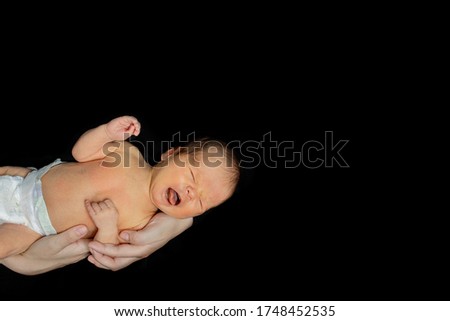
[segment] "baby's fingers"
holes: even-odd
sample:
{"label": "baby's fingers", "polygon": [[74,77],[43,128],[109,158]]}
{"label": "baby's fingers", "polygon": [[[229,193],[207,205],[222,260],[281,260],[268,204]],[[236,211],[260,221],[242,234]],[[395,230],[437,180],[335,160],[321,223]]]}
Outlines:
{"label": "baby's fingers", "polygon": [[126,133],[130,134],[131,135],[138,136],[140,132],[140,124],[138,123],[132,123],[134,124],[130,124],[130,126],[126,129]]}
{"label": "baby's fingers", "polygon": [[85,201],[85,205],[86,209],[88,212],[90,216],[94,216],[101,210],[100,206],[96,203],[91,203],[90,201],[86,200]]}
{"label": "baby's fingers", "polygon": [[[94,208],[91,203],[87,200],[84,201],[84,207],[85,205],[86,209],[91,216],[95,215],[96,212]],[[93,205],[97,205],[97,206],[99,205],[95,204]]]}
{"label": "baby's fingers", "polygon": [[105,199],[103,203],[105,204],[107,208],[111,209],[115,209],[115,206],[113,202],[109,199]]}
{"label": "baby's fingers", "polygon": [[141,128],[141,123],[140,125],[139,121],[136,120],[134,123],[134,131],[132,133],[133,135],[138,136],[140,132]]}

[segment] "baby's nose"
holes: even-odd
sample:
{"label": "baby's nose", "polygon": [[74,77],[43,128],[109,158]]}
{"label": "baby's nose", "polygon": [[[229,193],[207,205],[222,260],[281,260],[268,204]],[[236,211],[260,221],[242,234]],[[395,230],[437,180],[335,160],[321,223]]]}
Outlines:
{"label": "baby's nose", "polygon": [[195,199],[196,197],[196,193],[195,189],[191,186],[187,186],[186,191],[186,192],[188,199]]}

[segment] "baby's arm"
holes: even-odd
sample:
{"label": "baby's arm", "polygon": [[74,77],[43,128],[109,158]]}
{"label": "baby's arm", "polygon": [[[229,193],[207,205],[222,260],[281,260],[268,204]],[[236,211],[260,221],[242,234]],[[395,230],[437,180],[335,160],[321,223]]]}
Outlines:
{"label": "baby's arm", "polygon": [[0,176],[4,176],[6,175],[13,176],[18,176],[25,177],[31,170],[31,169],[23,167],[11,166],[4,166],[0,167]]}
{"label": "baby's arm", "polygon": [[102,243],[116,244],[120,243],[119,239],[118,220],[119,214],[112,201],[108,199],[98,203],[94,202],[85,201],[85,205],[88,212],[94,223],[98,229],[94,239],[95,240]]}
{"label": "baby's arm", "polygon": [[110,150],[106,150],[105,144],[114,141],[122,141],[133,135],[137,136],[140,132],[140,123],[135,117],[129,116],[122,116],[112,120],[106,124],[103,124],[87,131],[80,137],[73,147],[72,152],[73,157],[79,162],[86,162],[91,160],[102,159],[105,157],[108,152],[113,152]]}

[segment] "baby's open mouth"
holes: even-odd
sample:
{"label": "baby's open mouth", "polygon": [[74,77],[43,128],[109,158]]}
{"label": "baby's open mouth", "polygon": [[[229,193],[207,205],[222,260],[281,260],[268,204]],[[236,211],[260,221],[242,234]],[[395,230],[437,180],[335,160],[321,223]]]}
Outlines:
{"label": "baby's open mouth", "polygon": [[181,200],[178,193],[173,189],[169,187],[166,193],[167,199],[170,204],[174,206],[178,205],[179,204]]}

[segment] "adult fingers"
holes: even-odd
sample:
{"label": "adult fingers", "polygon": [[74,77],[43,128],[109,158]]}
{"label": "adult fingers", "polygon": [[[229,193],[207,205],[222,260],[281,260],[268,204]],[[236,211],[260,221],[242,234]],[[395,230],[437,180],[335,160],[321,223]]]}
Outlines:
{"label": "adult fingers", "polygon": [[84,258],[89,254],[90,250],[88,245],[91,240],[92,239],[81,239],[70,244],[60,251],[59,250],[60,257],[67,257],[70,261],[73,257],[74,261],[78,256],[82,256]]}
{"label": "adult fingers", "polygon": [[70,245],[75,242],[79,240],[86,235],[88,231],[86,226],[82,225],[77,225],[61,233],[52,236],[52,241],[50,244],[54,246],[56,250],[62,250]]}
{"label": "adult fingers", "polygon": [[135,258],[112,258],[105,255],[103,255],[95,251],[93,251],[92,255],[88,257],[88,261],[100,268],[115,271],[119,270],[129,265],[139,259]]}
{"label": "adult fingers", "polygon": [[151,220],[143,229],[138,231],[127,230],[120,232],[120,238],[131,244],[138,245],[148,245],[157,242],[166,241],[166,242],[183,232],[191,226],[193,221],[192,218],[182,219],[176,219],[165,214],[156,214]]}
{"label": "adult fingers", "polygon": [[115,245],[113,244],[106,244],[94,241],[89,243],[89,247],[91,251],[93,250],[98,252],[101,254],[111,257],[133,258],[140,257],[144,257],[147,251],[145,247],[126,244]]}
{"label": "adult fingers", "polygon": [[98,267],[104,269],[109,269],[108,267],[100,263],[96,258],[96,257],[100,259],[103,255],[93,250],[92,249],[91,255],[88,256],[88,261]]}
{"label": "adult fingers", "polygon": [[84,254],[80,254],[75,256],[71,256],[64,259],[60,260],[61,265],[63,266],[76,263],[84,259],[88,256],[89,251],[87,252],[82,253]]}

